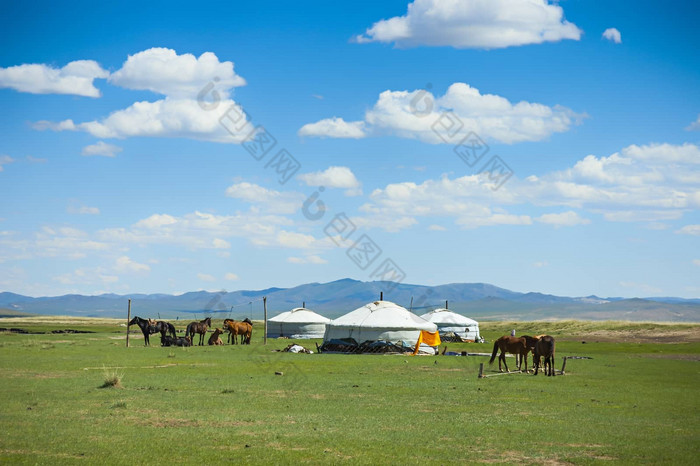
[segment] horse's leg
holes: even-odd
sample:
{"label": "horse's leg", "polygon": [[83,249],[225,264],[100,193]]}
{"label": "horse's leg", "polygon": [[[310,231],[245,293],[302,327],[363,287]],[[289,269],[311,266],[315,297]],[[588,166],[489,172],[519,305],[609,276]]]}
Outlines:
{"label": "horse's leg", "polygon": [[[507,366],[506,357],[506,356],[505,352],[502,352],[500,356],[500,357],[503,361],[503,364],[505,368],[506,372],[510,372]],[[500,369],[500,360],[499,362],[499,371]],[[517,358],[516,361],[517,363]]]}

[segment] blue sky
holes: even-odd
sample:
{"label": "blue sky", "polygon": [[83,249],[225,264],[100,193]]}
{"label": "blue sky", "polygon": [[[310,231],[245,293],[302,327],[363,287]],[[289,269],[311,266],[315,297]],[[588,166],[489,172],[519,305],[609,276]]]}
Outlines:
{"label": "blue sky", "polygon": [[[5,1],[0,19],[0,129],[0,289],[39,297],[72,293],[179,293],[193,290],[256,289],[351,277],[362,280],[393,278],[408,283],[487,282],[510,289],[577,296],[700,296],[700,70],[697,53],[700,40],[694,3],[560,1],[356,2],[351,8],[334,2],[199,3],[197,7],[172,2],[32,4]],[[259,161],[250,154],[269,134],[277,143]],[[221,122],[244,111],[234,131]]]}

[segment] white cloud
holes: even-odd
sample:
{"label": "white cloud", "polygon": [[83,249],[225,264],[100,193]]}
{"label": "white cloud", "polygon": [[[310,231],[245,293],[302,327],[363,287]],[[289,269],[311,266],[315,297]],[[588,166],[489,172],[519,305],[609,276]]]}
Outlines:
{"label": "white cloud", "polygon": [[248,202],[261,208],[270,213],[286,214],[290,214],[298,211],[306,197],[301,193],[293,192],[283,192],[269,189],[253,183],[245,182],[239,182],[228,187],[226,191],[226,196]]}
{"label": "white cloud", "polygon": [[310,256],[298,257],[287,257],[287,261],[294,264],[313,264],[317,265],[326,264],[328,261],[324,259],[317,255],[308,255]]}
{"label": "white cloud", "polygon": [[305,124],[297,133],[302,136],[341,138],[360,139],[366,137],[364,126],[364,122],[360,121],[352,122],[345,122],[342,118],[334,117],[332,118],[324,119],[314,123]]}
{"label": "white cloud", "polygon": [[197,277],[200,281],[213,282],[214,282],[218,280],[213,276],[209,274],[201,273],[199,273],[198,272]]}
{"label": "white cloud", "polygon": [[237,274],[233,273],[226,273],[224,277],[225,280],[231,281],[235,281],[239,280],[239,276]]}
{"label": "white cloud", "polygon": [[443,226],[435,224],[431,225],[427,228],[431,231],[448,231],[446,230],[448,229]]}
{"label": "white cloud", "polygon": [[537,221],[558,227],[563,226],[573,226],[589,224],[591,220],[580,217],[575,211],[566,211],[568,212],[558,213],[544,214],[536,219]]}
{"label": "white cloud", "polygon": [[109,78],[110,83],[124,88],[140,90],[147,90],[164,95],[177,98],[188,98],[193,99],[211,83],[210,92],[217,92],[222,99],[228,97],[230,89],[246,85],[245,80],[234,72],[234,64],[230,61],[220,62],[217,56],[211,52],[206,52],[197,57],[188,53],[180,55],[174,50],[166,48],[152,48],[129,56],[122,68],[112,74]]}
{"label": "white cloud", "polygon": [[549,263],[546,261],[540,261],[533,263],[533,266],[537,268],[540,268],[549,266]]}
{"label": "white cloud", "polygon": [[146,264],[137,263],[131,259],[127,256],[120,256],[116,261],[114,268],[117,272],[126,273],[146,273],[150,271],[150,267]]}
{"label": "white cloud", "polygon": [[350,168],[342,166],[331,166],[327,170],[299,175],[298,178],[308,186],[346,189],[345,195],[349,196],[356,196],[362,194],[361,183],[359,182]]}
{"label": "white cloud", "polygon": [[[234,72],[232,61],[220,62],[215,54],[206,51],[199,57],[189,54],[178,55],[174,50],[165,48],[153,48],[129,56],[121,69],[109,76],[109,83],[130,89],[147,90],[167,96],[162,100],[136,102],[127,108],[115,111],[105,118],[79,123],[69,119],[58,122],[40,121],[34,124],[35,129],[61,131],[84,131],[98,138],[163,137],[178,137],[224,143],[241,143],[253,134],[254,128],[247,119],[242,108],[230,98],[233,88],[245,85],[245,80]],[[99,152],[95,155],[107,155]]]}
{"label": "white cloud", "polygon": [[[606,221],[623,222],[658,222],[681,219],[687,212],[700,208],[700,172],[696,169],[700,148],[694,145],[651,144],[644,146],[629,146],[607,157],[587,156],[568,169],[520,179],[515,176],[494,192],[486,173],[453,178],[444,175],[439,179],[429,179],[419,183],[410,182],[392,183],[373,191],[368,202],[358,209],[365,215],[352,221],[357,225],[368,228],[381,228],[388,231],[396,231],[416,225],[418,218],[450,218],[464,229],[493,225],[528,225],[538,222],[556,227],[585,225],[591,222],[580,211],[602,216]],[[530,205],[549,210],[537,217],[511,212],[513,206]],[[682,234],[700,234],[700,226],[690,225],[676,231]],[[562,211],[562,207],[572,209]]]}
{"label": "white cloud", "polygon": [[602,37],[617,44],[619,44],[622,42],[621,38],[621,34],[619,30],[615,28],[608,28],[603,32]]}
{"label": "white cloud", "polygon": [[685,128],[685,130],[690,131],[700,131],[700,114],[699,114],[696,120],[690,124]]}
{"label": "white cloud", "polygon": [[3,165],[5,165],[11,163],[15,161],[12,157],[5,155],[0,155],[0,172],[4,171],[3,170]]}
{"label": "white cloud", "polygon": [[408,6],[406,15],[376,22],[361,35],[354,38],[358,43],[375,42],[395,43],[397,47],[436,46],[449,46],[460,49],[468,48],[491,49],[547,42],[555,42],[566,39],[579,40],[582,32],[576,25],[565,20],[563,10],[559,5],[551,4],[545,0],[416,0]]}
{"label": "white cloud", "polygon": [[98,141],[97,143],[91,145],[85,146],[82,150],[82,156],[98,156],[113,157],[123,150],[118,146],[106,143],[102,141]]}
{"label": "white cloud", "polygon": [[700,236],[700,225],[687,225],[676,231],[676,233],[681,234]]}
{"label": "white cloud", "polygon": [[26,64],[4,68],[0,68],[0,88],[11,88],[21,92],[36,94],[66,94],[93,97],[100,97],[101,93],[93,84],[94,79],[108,77],[109,73],[96,62],[91,60],[77,60],[69,63],[62,68],[55,68],[42,64]]}
{"label": "white cloud", "polygon": [[[115,111],[104,119],[75,124],[72,120],[66,120],[56,123],[45,121],[38,121],[33,127],[39,130],[49,129],[56,131],[84,131],[98,138],[161,137],[187,138],[224,143],[240,143],[246,140],[255,129],[250,122],[245,122],[239,130],[230,133],[220,122],[221,112],[203,110],[199,103],[193,99],[174,99],[170,97],[153,102],[136,102],[126,109]],[[233,100],[222,100],[219,105],[226,110],[225,114],[235,113],[242,114],[243,110]]]}
{"label": "white cloud", "polygon": [[[417,139],[427,143],[456,145],[473,133],[484,139],[490,139],[509,144],[526,141],[540,141],[556,133],[568,131],[572,125],[576,124],[586,115],[579,115],[567,108],[559,106],[551,107],[541,104],[524,101],[513,103],[503,97],[491,94],[481,94],[479,90],[464,83],[453,83],[443,96],[437,97],[425,90],[407,91],[383,91],[371,109],[366,112],[363,121],[349,123],[357,127],[363,127],[362,136],[389,134],[405,138]],[[329,125],[327,120],[311,124],[315,131],[309,131],[310,125],[306,125],[299,131],[299,135],[325,136],[339,138],[356,137],[335,129],[346,123],[341,119],[333,119],[334,123]]]}

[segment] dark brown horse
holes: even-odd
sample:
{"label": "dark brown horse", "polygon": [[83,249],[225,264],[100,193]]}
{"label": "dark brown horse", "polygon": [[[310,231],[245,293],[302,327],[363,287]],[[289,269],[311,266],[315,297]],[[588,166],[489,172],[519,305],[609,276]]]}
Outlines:
{"label": "dark brown horse", "polygon": [[534,374],[537,375],[541,362],[541,358],[544,358],[544,373],[548,376],[555,376],[554,364],[555,346],[555,341],[553,337],[546,335],[539,338],[535,347],[533,364],[535,365],[535,370]]}
{"label": "dark brown horse", "polygon": [[136,316],[127,324],[130,326],[135,324],[139,326],[144,336],[145,346],[150,346],[150,340],[149,338],[150,334],[159,333],[161,334],[161,339],[169,333],[173,339],[175,336],[175,327],[168,322],[162,321],[153,321],[149,319],[143,319],[137,316]]}
{"label": "dark brown horse", "polygon": [[[531,351],[534,354],[536,344],[539,339],[542,335],[533,337],[534,336],[524,335],[521,337],[526,339],[526,351],[522,358],[525,360],[525,370],[527,373],[527,363],[528,355]],[[519,365],[522,369],[522,359]],[[534,360],[533,362],[533,368],[534,366]]]}
{"label": "dark brown horse", "polygon": [[236,336],[240,335],[240,344],[250,344],[252,333],[252,322],[247,318],[243,321],[237,321],[230,319],[224,319],[224,328],[229,331],[229,339],[232,339],[232,344],[237,344]]}
{"label": "dark brown horse", "polygon": [[204,345],[204,338],[206,333],[208,329],[211,325],[211,317],[208,317],[198,322],[192,322],[187,325],[186,332],[186,336],[190,336],[193,344],[194,342],[195,333],[198,333],[200,337],[199,341],[199,345],[202,346]]}
{"label": "dark brown horse", "polygon": [[506,352],[516,355],[516,365],[519,358],[526,354],[526,340],[522,337],[502,336],[494,342],[494,346],[491,358],[489,364],[493,363],[499,350],[501,351],[499,358],[499,371],[502,372],[501,365],[501,360],[506,370],[509,372],[506,362],[505,355]]}

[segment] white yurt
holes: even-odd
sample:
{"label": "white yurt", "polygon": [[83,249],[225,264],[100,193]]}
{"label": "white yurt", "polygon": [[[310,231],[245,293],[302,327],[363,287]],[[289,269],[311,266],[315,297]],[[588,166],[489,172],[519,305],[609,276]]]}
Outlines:
{"label": "white yurt", "polygon": [[267,332],[268,338],[273,338],[286,337],[294,339],[302,339],[323,338],[326,328],[326,324],[331,320],[303,307],[284,312],[272,318],[268,319]]}
{"label": "white yurt", "polygon": [[416,345],[422,330],[433,333],[437,331],[437,326],[408,311],[408,310],[390,301],[376,301],[365,305],[328,323],[323,342],[352,338],[359,344],[368,341],[404,342],[409,345]]}
{"label": "white yurt", "polygon": [[434,310],[421,316],[424,319],[437,325],[439,332],[441,336],[452,332],[463,339],[478,341],[480,337],[479,329],[479,325],[477,321],[456,313],[446,308]]}

